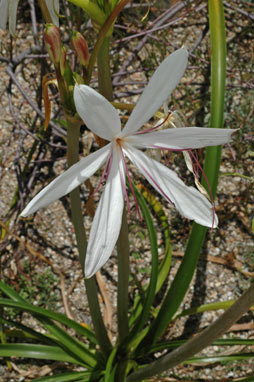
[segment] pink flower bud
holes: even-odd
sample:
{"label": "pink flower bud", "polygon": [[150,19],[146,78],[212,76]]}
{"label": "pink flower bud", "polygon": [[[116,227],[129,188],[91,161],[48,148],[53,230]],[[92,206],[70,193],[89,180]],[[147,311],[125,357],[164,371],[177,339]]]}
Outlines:
{"label": "pink flower bud", "polygon": [[74,32],[71,39],[72,44],[75,51],[81,64],[82,65],[86,67],[87,66],[89,61],[89,57],[88,46],[86,41],[84,37],[78,32]]}
{"label": "pink flower bud", "polygon": [[46,46],[46,48],[49,54],[51,59],[55,65],[59,64],[61,56],[61,40],[60,31],[58,27],[52,24],[46,24],[46,28],[44,32],[44,38]]}

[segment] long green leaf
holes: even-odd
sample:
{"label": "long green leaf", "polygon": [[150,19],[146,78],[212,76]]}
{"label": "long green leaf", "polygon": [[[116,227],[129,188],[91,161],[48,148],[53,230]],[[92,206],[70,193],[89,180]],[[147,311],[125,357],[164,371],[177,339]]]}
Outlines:
{"label": "long green leaf", "polygon": [[115,372],[115,368],[114,370],[113,365],[117,351],[117,346],[115,346],[112,351],[109,357],[106,365],[106,369],[105,373],[104,382],[111,382],[112,380],[112,371]]}
{"label": "long green leaf", "polygon": [[77,340],[73,337],[68,334],[65,330],[56,325],[50,320],[44,317],[44,325],[53,336],[58,339],[58,344],[69,354],[78,360],[80,360],[84,364],[93,367],[97,364],[96,356],[90,352],[86,345]]}
{"label": "long green leaf", "polygon": [[[126,346],[126,344],[131,343],[132,339],[136,337],[137,333],[141,331],[146,322],[148,318],[150,313],[150,309],[153,303],[156,291],[157,280],[158,274],[158,258],[157,237],[152,218],[148,207],[143,197],[136,187],[132,184],[133,189],[143,216],[145,220],[148,229],[149,239],[151,244],[152,266],[151,273],[150,282],[147,288],[146,288],[144,301],[142,303],[139,296],[135,302],[135,308],[129,322],[133,321],[133,317],[137,318],[134,326],[124,342],[122,346]],[[127,179],[128,186],[129,184]]]}
{"label": "long green leaf", "polygon": [[150,313],[150,309],[153,303],[156,291],[157,280],[158,274],[158,257],[157,238],[156,231],[154,226],[152,217],[149,210],[144,198],[134,185],[133,186],[134,192],[140,207],[148,229],[148,233],[151,246],[152,264],[151,274],[150,281],[148,288],[146,292],[146,297],[143,306],[142,312],[138,320],[135,325],[130,334],[130,338],[132,338],[142,329],[148,318]]}
{"label": "long green leaf", "polygon": [[23,302],[19,302],[13,301],[6,299],[0,299],[0,306],[6,306],[11,307],[32,313],[36,313],[36,315],[43,317],[44,321],[44,325],[58,340],[59,345],[63,346],[71,352],[73,357],[76,355],[77,361],[79,360],[85,364],[91,366],[95,366],[97,362],[95,355],[90,352],[85,346],[78,341],[73,338],[66,332],[57,325],[47,318],[54,318],[56,314],[52,312]]}
{"label": "long green leaf", "polygon": [[52,338],[36,331],[18,322],[10,320],[7,320],[0,317],[0,323],[3,324],[20,329],[19,331],[15,330],[5,330],[6,338],[10,337],[27,339],[28,338],[36,340],[44,343],[50,345],[57,345],[56,341]]}
{"label": "long green leaf", "polygon": [[138,185],[137,188],[141,193],[145,200],[150,206],[153,210],[155,215],[158,222],[162,228],[164,236],[164,242],[165,248],[164,255],[163,259],[159,265],[157,281],[156,290],[156,294],[158,293],[165,281],[168,275],[170,269],[172,254],[171,242],[170,237],[170,231],[167,217],[164,212],[163,207],[159,200],[156,198],[152,192],[142,185]]}
{"label": "long green leaf", "polygon": [[239,360],[238,361],[254,359],[254,352],[250,352],[248,353],[238,353],[227,355],[220,355],[199,357],[194,357],[190,359],[183,362],[184,363],[189,363],[187,364],[194,363],[211,363],[222,362],[231,361],[231,362],[235,361]]}
{"label": "long green leaf", "polygon": [[[204,242],[207,228],[193,222],[192,230],[188,242],[184,257],[173,282],[163,302],[161,309],[150,330],[144,340],[141,344],[140,349],[153,343],[161,336],[179,307],[188,289],[196,268],[201,248]],[[223,127],[224,95],[225,89],[226,67],[226,49],[225,26],[223,4],[221,0],[208,0],[209,8],[210,30],[212,51],[211,66],[211,113],[210,128],[219,128]],[[218,179],[221,156],[221,146],[206,148],[204,167],[204,171],[209,182],[214,199],[215,198]],[[204,177],[201,183],[206,186]]]}
{"label": "long green leaf", "polygon": [[[244,346],[253,346],[254,344],[254,339],[245,339],[235,338],[232,338],[228,339],[219,339],[213,342],[210,346],[237,346],[235,345]],[[181,346],[187,342],[187,340],[174,340],[170,341],[164,341],[151,346],[149,353],[150,354],[162,351],[166,349],[173,349],[177,348]]]}
{"label": "long green leaf", "polygon": [[84,363],[78,361],[62,350],[61,347],[43,345],[31,344],[15,343],[17,344],[0,344],[0,357],[17,357],[37,359],[42,359],[66,362],[77,364],[84,366]]}
{"label": "long green leaf", "polygon": [[31,310],[31,312],[40,314],[43,318],[43,316],[50,318],[68,327],[73,329],[78,333],[84,336],[92,342],[92,343],[97,344],[97,341],[95,336],[93,332],[72,320],[66,317],[65,315],[48,310],[42,308],[34,307],[33,305],[29,304],[22,298],[11,288],[0,280],[0,289],[9,297],[14,301],[18,302],[22,302],[26,304],[31,307],[35,308],[35,310]]}
{"label": "long green leaf", "polygon": [[202,305],[188,309],[179,312],[172,318],[175,319],[180,318],[180,317],[192,315],[209,311],[213,311],[223,309],[227,309],[236,301],[234,300],[230,300],[228,301],[216,302]]}
{"label": "long green leaf", "polygon": [[57,374],[53,376],[49,376],[33,380],[33,382],[86,382],[91,381],[91,372],[88,372],[84,371],[86,372],[72,372],[60,374]]}

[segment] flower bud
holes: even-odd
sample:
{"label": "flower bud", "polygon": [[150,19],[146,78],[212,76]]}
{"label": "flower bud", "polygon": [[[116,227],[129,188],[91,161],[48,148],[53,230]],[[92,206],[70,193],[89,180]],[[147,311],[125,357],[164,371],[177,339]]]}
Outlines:
{"label": "flower bud", "polygon": [[46,28],[44,32],[44,38],[46,46],[46,48],[49,54],[51,59],[55,65],[59,64],[61,56],[61,40],[60,31],[58,27],[52,24],[46,24]]}
{"label": "flower bud", "polygon": [[71,39],[72,44],[75,51],[78,57],[79,61],[83,66],[87,67],[89,61],[89,57],[88,46],[86,41],[84,37],[78,32],[74,32]]}

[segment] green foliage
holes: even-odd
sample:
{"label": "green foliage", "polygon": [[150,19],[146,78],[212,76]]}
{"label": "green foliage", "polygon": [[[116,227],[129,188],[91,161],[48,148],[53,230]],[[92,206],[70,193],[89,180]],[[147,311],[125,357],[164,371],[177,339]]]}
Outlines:
{"label": "green foliage", "polygon": [[20,296],[32,304],[36,301],[37,306],[55,310],[57,307],[57,303],[59,300],[59,293],[55,292],[55,287],[53,287],[57,285],[57,278],[50,268],[41,273],[36,273],[33,268],[31,263],[25,261],[23,265],[24,271],[29,276],[27,277],[21,274],[18,280],[18,288]]}
{"label": "green foliage", "polygon": [[[18,291],[21,298],[32,304],[35,304],[39,307],[56,310],[59,299],[59,292],[58,294],[55,287],[57,284],[57,278],[50,268],[45,270],[40,273],[35,271],[35,264],[27,260],[22,263],[22,270],[16,279],[16,288]],[[12,309],[7,309],[6,314],[10,319],[14,319],[17,313]],[[0,294],[1,297],[1,291]]]}

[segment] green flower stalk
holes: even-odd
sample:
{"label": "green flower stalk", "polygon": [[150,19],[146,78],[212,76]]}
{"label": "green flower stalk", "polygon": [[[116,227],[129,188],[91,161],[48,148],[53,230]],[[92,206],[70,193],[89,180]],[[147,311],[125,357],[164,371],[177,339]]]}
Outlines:
{"label": "green flower stalk", "polygon": [[102,26],[106,20],[107,18],[107,16],[100,7],[97,2],[89,0],[70,0],[68,1],[76,5],[84,10],[89,16],[93,22],[99,26]]}

